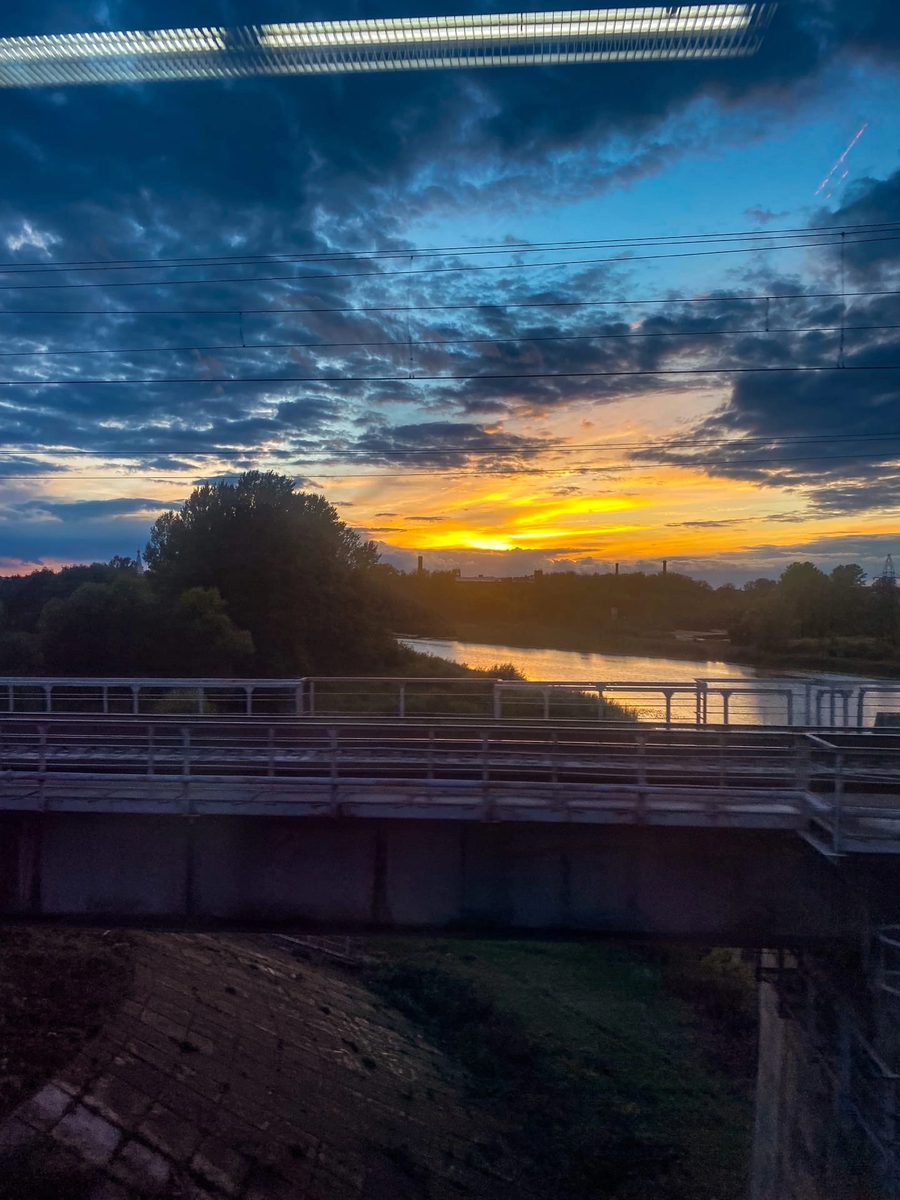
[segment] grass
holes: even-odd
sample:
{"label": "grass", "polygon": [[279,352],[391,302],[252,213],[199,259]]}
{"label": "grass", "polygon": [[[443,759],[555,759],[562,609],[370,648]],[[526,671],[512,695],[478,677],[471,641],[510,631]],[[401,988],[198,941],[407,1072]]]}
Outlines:
{"label": "grass", "polygon": [[[402,1011],[467,1068],[476,1093],[501,1109],[518,1130],[516,1150],[543,1196],[625,1200],[736,1200],[745,1194],[752,1112],[745,1064],[730,1072],[714,1061],[705,1027],[716,1024],[703,1010],[672,994],[674,981],[685,980],[686,992],[716,995],[730,1020],[749,1003],[752,986],[738,974],[721,985],[722,964],[689,954],[684,962],[609,944],[466,941],[380,940],[369,945],[378,965],[370,972],[369,985],[387,1002]],[[741,1017],[730,1036],[753,1040],[753,1023],[737,1032]]]}

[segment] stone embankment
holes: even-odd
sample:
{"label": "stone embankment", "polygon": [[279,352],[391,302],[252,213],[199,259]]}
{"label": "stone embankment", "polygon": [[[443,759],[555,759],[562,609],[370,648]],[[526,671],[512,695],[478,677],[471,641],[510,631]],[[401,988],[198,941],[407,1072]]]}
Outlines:
{"label": "stone embankment", "polygon": [[501,1126],[466,1095],[463,1073],[398,1014],[386,1009],[348,970],[297,959],[264,938],[145,934],[136,936],[133,993],[75,1059],[0,1125],[2,1199],[131,1200],[152,1195],[195,1200],[331,1200],[477,1197],[481,1200],[528,1194]]}

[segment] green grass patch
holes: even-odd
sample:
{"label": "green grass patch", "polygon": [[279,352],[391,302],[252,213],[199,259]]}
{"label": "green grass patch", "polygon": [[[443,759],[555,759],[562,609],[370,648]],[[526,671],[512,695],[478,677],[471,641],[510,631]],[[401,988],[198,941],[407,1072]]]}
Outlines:
{"label": "green grass patch", "polygon": [[[701,1014],[666,988],[662,958],[616,945],[501,941],[392,940],[370,943],[378,965],[370,972],[369,985],[386,1001],[417,1022],[428,1035],[468,1069],[475,1093],[502,1110],[515,1129],[516,1148],[542,1196],[629,1200],[737,1200],[745,1194],[753,1111],[746,1081],[714,1065],[704,1041]],[[703,969],[689,987],[702,990]]]}

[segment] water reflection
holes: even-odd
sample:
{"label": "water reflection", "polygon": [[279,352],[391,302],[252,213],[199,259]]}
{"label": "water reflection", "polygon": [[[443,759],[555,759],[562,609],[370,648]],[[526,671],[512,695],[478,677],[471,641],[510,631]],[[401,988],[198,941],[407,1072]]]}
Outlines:
{"label": "water reflection", "polygon": [[[402,641],[411,648],[484,669],[499,663],[513,663],[528,679],[604,686],[606,698],[618,700],[647,720],[666,720],[666,698],[660,687],[664,684],[683,686],[668,699],[672,721],[694,721],[697,716],[697,696],[694,686],[698,678],[710,682],[705,718],[711,723],[757,724],[874,725],[877,713],[900,714],[900,682],[832,673],[772,674],[750,667],[713,660],[701,661],[508,646],[441,639],[407,638]],[[647,690],[617,689],[612,685],[624,682],[647,685]]]}

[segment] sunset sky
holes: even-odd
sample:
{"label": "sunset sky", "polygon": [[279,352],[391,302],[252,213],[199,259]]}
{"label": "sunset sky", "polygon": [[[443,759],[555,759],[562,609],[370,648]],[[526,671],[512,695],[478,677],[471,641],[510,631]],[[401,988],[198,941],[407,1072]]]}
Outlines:
{"label": "sunset sky", "polygon": [[[194,484],[256,466],[284,471],[326,496],[391,562],[501,575],[556,569],[677,569],[718,582],[773,575],[798,557],[827,568],[853,560],[877,574],[887,553],[900,554],[900,7],[892,0],[783,0],[757,56],[746,59],[0,90],[0,330],[0,438],[0,573],[135,553],[158,513],[181,502]],[[280,0],[133,0],[10,0],[0,17],[0,35],[458,12],[441,4],[354,3],[341,10]]]}

